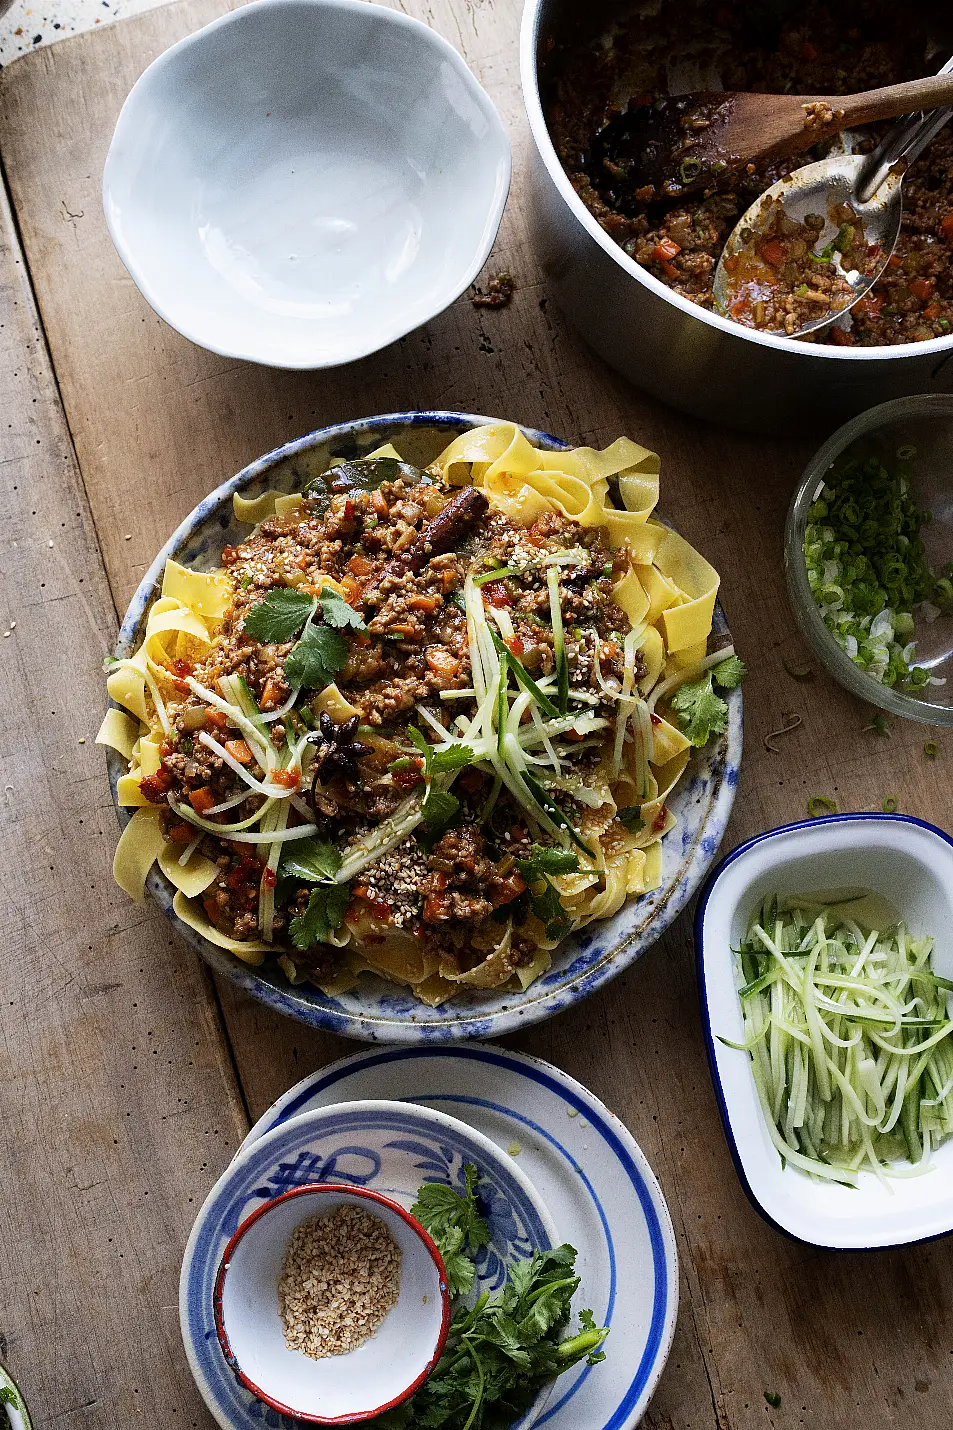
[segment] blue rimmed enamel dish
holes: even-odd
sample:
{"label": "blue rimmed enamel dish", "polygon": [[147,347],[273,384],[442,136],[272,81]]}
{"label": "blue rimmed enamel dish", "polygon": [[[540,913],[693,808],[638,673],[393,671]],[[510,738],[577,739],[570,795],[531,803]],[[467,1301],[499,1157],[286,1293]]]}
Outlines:
{"label": "blue rimmed enamel dish", "polygon": [[[156,867],[148,879],[147,889],[186,941],[217,971],[277,1011],[345,1035],[379,1042],[412,1042],[494,1036],[537,1022],[569,1007],[624,970],[654,944],[688,902],[715,856],[730,814],[739,773],[742,747],[742,703],[739,689],[728,693],[728,730],[695,753],[668,806],[679,823],[664,840],[661,887],[627,904],[618,914],[567,939],[556,951],[552,968],[525,992],[468,992],[436,1009],[427,1007],[397,986],[365,974],[353,991],[332,998],[307,985],[292,986],[273,962],[254,969],[208,941],[176,917],[172,908],[173,889]],[[236,491],[251,499],[271,487],[293,492],[326,469],[332,456],[359,457],[391,441],[408,461],[424,467],[461,432],[497,419],[449,412],[427,411],[377,416],[322,429],[263,456],[211,493],[179,526],[144,577],[123,619],[116,655],[129,656],[142,642],[148,609],[158,593],[167,559],[206,571],[218,567],[223,546],[241,542],[249,531],[234,519],[231,500]],[[530,441],[544,450],[565,450],[566,444],[550,435],[523,428]],[[126,764],[117,752],[106,752],[113,797]],[[716,604],[712,633],[723,641],[729,638],[724,613]]]}
{"label": "blue rimmed enamel dish", "polygon": [[[578,1366],[559,1378],[535,1425],[554,1430],[632,1430],[646,1410],[671,1348],[678,1308],[678,1269],[675,1237],[665,1200],[650,1166],[626,1127],[586,1088],[550,1063],[494,1046],[474,1043],[362,1050],[307,1077],[271,1106],[244,1140],[238,1159],[277,1131],[293,1129],[304,1114],[358,1100],[386,1097],[448,1113],[504,1150],[527,1175],[553,1217],[559,1239],[577,1247],[578,1306],[591,1308],[598,1324],[609,1326],[605,1362],[595,1367]],[[292,1430],[291,1424],[272,1418],[232,1381],[217,1376],[220,1355],[210,1315],[189,1314],[189,1305],[205,1306],[198,1293],[191,1304],[188,1293],[196,1265],[193,1234],[183,1273],[182,1328],[193,1374],[222,1430]],[[329,1175],[346,1182],[366,1172],[366,1165],[338,1162]],[[283,1176],[307,1180],[314,1169],[287,1164]]]}
{"label": "blue rimmed enamel dish", "polygon": [[710,1068],[729,1149],[745,1193],[757,1211],[774,1227],[797,1240],[832,1249],[875,1249],[930,1239],[953,1231],[953,1139],[933,1151],[932,1170],[922,1175],[892,1178],[888,1190],[871,1172],[862,1172],[856,1188],[816,1179],[783,1162],[770,1140],[747,1054],[721,1041],[743,1042],[744,1032],[733,950],[745,935],[753,913],[765,898],[851,888],[869,889],[885,897],[915,937],[935,936],[934,968],[939,975],[953,979],[953,839],[940,829],[910,816],[857,813],[821,818],[773,829],[736,848],[714,870],[699,899],[695,919],[695,944],[702,1012]]}

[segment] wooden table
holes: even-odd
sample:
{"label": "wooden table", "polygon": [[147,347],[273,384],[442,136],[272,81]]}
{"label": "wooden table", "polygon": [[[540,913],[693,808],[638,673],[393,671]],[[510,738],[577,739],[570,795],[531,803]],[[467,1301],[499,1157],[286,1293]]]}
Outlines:
{"label": "wooden table", "polygon": [[[157,912],[129,904],[110,882],[117,827],[95,734],[105,700],[100,664],[129,596],[167,533],[207,490],[262,451],[318,425],[368,413],[430,406],[496,413],[599,446],[623,431],[662,452],[663,512],[718,565],[735,641],[749,663],[745,768],[727,843],[804,814],[809,794],[830,794],[847,810],[878,809],[893,794],[905,810],[950,825],[953,739],[930,761],[922,751],[926,730],[893,722],[889,739],[867,730],[871,713],[823,678],[794,683],[781,663],[806,660],[784,592],[779,545],[790,488],[821,433],[805,430],[786,442],[734,435],[676,415],[622,382],[579,343],[550,304],[532,249],[523,194],[528,142],[515,71],[519,0],[409,0],[401,7],[426,19],[461,49],[500,107],[514,143],[514,186],[490,270],[510,269],[518,289],[509,309],[476,310],[466,296],[427,327],[366,362],[335,372],[290,375],[223,360],[187,344],[146,307],[108,242],[98,194],[103,158],[121,100],[145,65],[170,43],[230,7],[227,0],[185,1],[30,55],[0,75],[0,145],[6,177],[0,243],[0,666],[4,1008],[0,1069],[5,1192],[0,1203],[0,1353],[21,1381],[39,1428],[209,1427],[212,1423],[187,1372],[176,1314],[178,1264],[195,1211],[250,1123],[291,1082],[354,1046],[279,1018],[210,976]],[[682,918],[649,956],[577,1009],[508,1041],[577,1075],[625,1119],[658,1173],[676,1224],[682,1263],[682,1307],[673,1353],[645,1422],[656,1430],[751,1430],[762,1426],[947,1428],[953,1416],[953,1241],[879,1254],[832,1255],[783,1240],[745,1201],[726,1150],[705,1065],[687,918]],[[804,722],[770,754],[762,740],[791,711]]]}

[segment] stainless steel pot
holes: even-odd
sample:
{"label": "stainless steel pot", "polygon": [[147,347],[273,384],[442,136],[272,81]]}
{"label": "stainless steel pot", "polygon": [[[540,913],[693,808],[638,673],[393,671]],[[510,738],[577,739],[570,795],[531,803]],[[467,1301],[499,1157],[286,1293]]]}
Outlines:
{"label": "stainless steel pot", "polygon": [[815,345],[746,330],[676,295],[628,256],[597,223],[573,189],[550,139],[540,100],[539,65],[548,48],[579,16],[579,0],[526,0],[520,41],[523,96],[533,138],[531,179],[535,236],[556,301],[592,347],[626,377],[658,398],[695,415],[746,430],[790,432],[808,421],[847,417],[889,399],[916,394],[953,391],[953,336],[894,347],[854,348]]}

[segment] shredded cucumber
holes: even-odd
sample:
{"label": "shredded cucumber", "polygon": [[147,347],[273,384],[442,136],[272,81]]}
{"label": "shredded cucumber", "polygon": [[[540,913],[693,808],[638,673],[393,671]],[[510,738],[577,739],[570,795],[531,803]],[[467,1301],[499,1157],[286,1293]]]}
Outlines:
{"label": "shredded cucumber", "polygon": [[884,932],[864,931],[850,914],[858,916],[859,902],[819,908],[805,897],[802,907],[774,898],[763,903],[736,955],[745,1037],[742,1044],[720,1041],[748,1053],[768,1132],[783,1161],[819,1178],[856,1186],[859,1170],[871,1170],[882,1179],[928,1170],[931,1150],[953,1133],[953,1024],[947,1006],[953,984],[931,971],[932,938],[911,939],[902,922]]}

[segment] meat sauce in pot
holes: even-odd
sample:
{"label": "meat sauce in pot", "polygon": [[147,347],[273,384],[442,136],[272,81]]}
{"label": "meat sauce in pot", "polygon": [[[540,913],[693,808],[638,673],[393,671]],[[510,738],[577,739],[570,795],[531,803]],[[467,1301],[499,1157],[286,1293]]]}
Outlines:
{"label": "meat sauce in pot", "polygon": [[[708,0],[661,0],[650,16],[630,5],[600,33],[579,31],[553,48],[544,66],[543,99],[553,143],[575,189],[597,221],[630,257],[675,291],[706,308],[713,308],[712,282],[718,258],[738,218],[761,193],[786,172],[829,153],[830,142],[778,164],[730,176],[730,186],[708,196],[685,196],[646,206],[631,202],[632,184],[620,186],[592,154],[594,137],[610,118],[632,103],[650,103],[661,94],[710,89],[819,95],[858,92],[935,72],[953,52],[953,18],[945,5],[906,10],[889,0],[855,0],[850,6],[763,0],[712,5]],[[812,340],[843,345],[882,346],[924,341],[953,333],[953,121],[913,165],[904,181],[902,222],[898,243],[884,275],[860,302]],[[886,130],[882,123],[854,131],[856,153],[872,149]]]}

